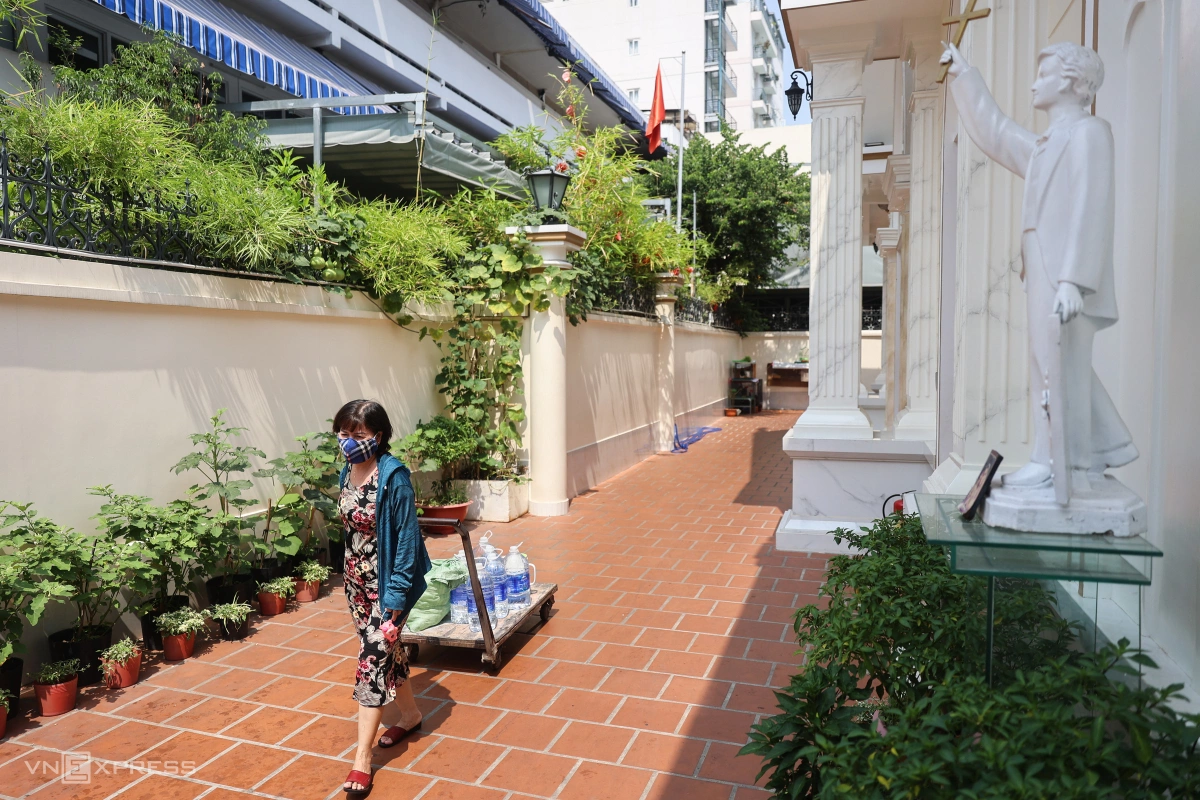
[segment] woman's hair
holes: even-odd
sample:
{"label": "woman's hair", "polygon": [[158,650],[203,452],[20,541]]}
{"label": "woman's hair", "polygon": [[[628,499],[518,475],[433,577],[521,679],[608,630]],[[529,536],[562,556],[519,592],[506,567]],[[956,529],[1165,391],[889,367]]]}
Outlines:
{"label": "woman's hair", "polygon": [[392,426],[386,411],[377,401],[359,399],[348,402],[340,408],[333,419],[332,430],[335,435],[344,430],[351,430],[361,427],[379,436],[378,453],[390,452],[389,441],[393,432]]}

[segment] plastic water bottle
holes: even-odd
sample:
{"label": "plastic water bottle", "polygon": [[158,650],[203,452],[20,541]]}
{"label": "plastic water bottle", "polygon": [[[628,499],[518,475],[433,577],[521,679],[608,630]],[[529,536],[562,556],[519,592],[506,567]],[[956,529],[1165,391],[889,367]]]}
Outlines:
{"label": "plastic water bottle", "polygon": [[[469,582],[465,581],[450,590],[450,615],[452,624],[468,624],[468,606]],[[455,556],[458,562],[466,569],[464,556],[460,553]]]}
{"label": "plastic water bottle", "polygon": [[493,549],[488,555],[485,568],[491,579],[493,587],[496,618],[505,619],[509,613],[509,607],[505,564],[500,559],[498,551]]}
{"label": "plastic water bottle", "polygon": [[489,619],[493,626],[497,623],[497,611],[495,605],[495,591],[491,573],[487,570],[483,559],[476,559],[476,568],[485,601],[486,609]]}
{"label": "plastic water bottle", "polygon": [[518,546],[511,546],[504,564],[509,600],[514,607],[528,607],[530,603],[530,583],[527,563],[519,551]]}

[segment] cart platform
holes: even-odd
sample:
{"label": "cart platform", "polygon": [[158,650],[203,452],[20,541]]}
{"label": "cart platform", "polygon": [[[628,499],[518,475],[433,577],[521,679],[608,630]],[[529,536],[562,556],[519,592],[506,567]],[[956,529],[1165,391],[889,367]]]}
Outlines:
{"label": "cart platform", "polygon": [[[537,612],[543,621],[548,620],[558,586],[553,583],[536,583],[530,587],[530,606],[510,610],[508,616],[498,621],[494,630],[487,613],[480,613],[481,631],[472,632],[468,624],[454,624],[447,621],[418,632],[411,631],[405,623],[399,640],[407,651],[410,659],[417,659],[420,644],[426,644],[482,650],[481,661],[493,670],[499,669],[502,662],[502,646],[529,619]],[[453,528],[461,537],[468,568],[468,588],[474,594],[477,608],[483,611],[485,603],[473,556],[469,533],[461,523],[454,520],[420,517],[419,522],[424,536],[429,528]]]}

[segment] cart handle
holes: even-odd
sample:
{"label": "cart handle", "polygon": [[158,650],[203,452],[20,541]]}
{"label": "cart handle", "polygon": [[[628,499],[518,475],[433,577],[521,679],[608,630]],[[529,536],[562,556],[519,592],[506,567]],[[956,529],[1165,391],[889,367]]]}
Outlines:
{"label": "cart handle", "polygon": [[478,576],[469,533],[459,520],[422,517],[417,518],[423,537],[428,527],[453,527],[461,538],[472,592],[475,598],[486,653],[494,660],[498,655],[494,634],[487,611],[481,583]]}

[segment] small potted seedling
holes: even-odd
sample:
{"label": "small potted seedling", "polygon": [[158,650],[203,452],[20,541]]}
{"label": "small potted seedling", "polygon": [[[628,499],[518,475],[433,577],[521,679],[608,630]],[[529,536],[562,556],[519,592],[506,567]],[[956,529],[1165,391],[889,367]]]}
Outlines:
{"label": "small potted seedling", "polygon": [[247,603],[238,602],[236,595],[231,603],[215,604],[205,611],[206,615],[218,623],[221,638],[228,641],[241,640],[248,634],[248,617],[253,608]]}
{"label": "small potted seedling", "polygon": [[2,739],[6,732],[6,723],[9,704],[9,697],[10,693],[4,689],[0,689],[0,739]]}
{"label": "small potted seedling", "polygon": [[100,659],[106,685],[113,689],[128,688],[138,682],[142,658],[142,649],[140,644],[132,638],[126,637],[101,652]]}
{"label": "small potted seedling", "polygon": [[321,583],[329,578],[332,571],[330,567],[320,564],[316,559],[301,562],[296,569],[295,586],[295,594],[297,602],[312,602],[318,599]]}
{"label": "small potted seedling", "polygon": [[259,584],[259,592],[258,597],[260,609],[263,616],[273,616],[283,613],[286,608],[287,598],[296,594],[296,585],[294,579],[285,577],[273,579]]}
{"label": "small potted seedling", "polygon": [[35,692],[39,705],[41,715],[46,717],[60,715],[70,711],[75,707],[78,688],[79,658],[44,663],[35,675]]}
{"label": "small potted seedling", "polygon": [[163,652],[167,661],[181,661],[193,655],[196,636],[205,626],[205,618],[201,613],[191,608],[184,608],[159,615],[156,619],[156,625],[163,638]]}

